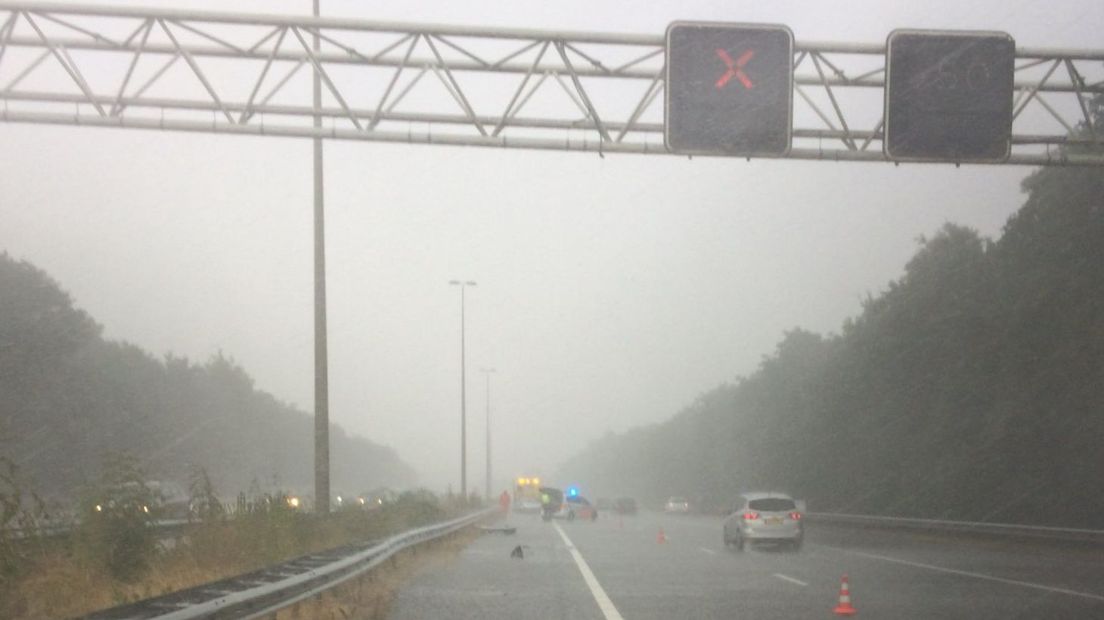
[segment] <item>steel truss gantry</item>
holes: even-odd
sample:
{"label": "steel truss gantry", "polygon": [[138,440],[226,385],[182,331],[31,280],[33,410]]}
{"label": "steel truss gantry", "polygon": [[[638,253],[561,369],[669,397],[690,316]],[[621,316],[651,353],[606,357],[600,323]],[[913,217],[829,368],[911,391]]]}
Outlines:
{"label": "steel truss gantry", "polygon": [[[432,25],[308,17],[0,1],[0,121],[231,134],[618,153],[668,154],[663,143],[664,40],[662,36]],[[884,44],[799,42],[795,48],[794,146],[789,159],[882,161]],[[1104,129],[1094,124],[1090,99],[1104,91],[1104,50],[1017,49],[1012,155],[1006,164],[1104,164],[1099,149],[1062,148],[1074,144],[1100,143]],[[312,105],[309,83],[317,73],[325,88],[321,106]],[[315,35],[323,42],[316,52],[310,42]]]}

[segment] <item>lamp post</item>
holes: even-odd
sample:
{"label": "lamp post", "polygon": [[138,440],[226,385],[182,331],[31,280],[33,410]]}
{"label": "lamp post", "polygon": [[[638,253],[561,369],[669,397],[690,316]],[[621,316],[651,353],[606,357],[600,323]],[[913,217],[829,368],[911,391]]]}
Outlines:
{"label": "lamp post", "polygon": [[466,501],[467,496],[466,475],[466,366],[465,343],[465,288],[477,286],[475,281],[452,280],[448,284],[460,287],[460,297],[461,339],[460,343],[461,365],[461,397],[460,401],[461,409],[461,495]]}
{"label": "lamp post", "polygon": [[486,461],[485,484],[485,496],[488,502],[492,500],[491,485],[492,472],[491,463],[492,446],[491,441],[490,411],[491,409],[490,375],[496,372],[495,368],[481,368],[480,371],[485,374],[486,384]]}
{"label": "lamp post", "polygon": [[[314,359],[315,373],[314,396],[314,488],[316,512],[327,513],[330,508],[330,465],[327,322],[323,166],[323,147],[321,138],[315,137],[313,141],[313,177],[314,205],[313,211],[314,289]],[[322,119],[316,112],[321,109],[321,88],[319,70],[313,72],[312,86],[314,115],[312,125],[317,129],[322,127]],[[314,54],[318,54],[320,50],[320,38],[316,30],[313,39]],[[313,0],[313,17],[318,18],[320,14],[320,0]]]}

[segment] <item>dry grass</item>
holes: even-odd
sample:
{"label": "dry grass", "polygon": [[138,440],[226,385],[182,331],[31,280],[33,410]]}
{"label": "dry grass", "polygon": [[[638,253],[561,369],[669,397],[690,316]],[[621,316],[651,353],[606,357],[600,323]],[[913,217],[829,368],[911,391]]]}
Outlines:
{"label": "dry grass", "polygon": [[450,536],[444,540],[423,544],[415,550],[408,550],[400,553],[380,567],[348,582],[309,601],[305,601],[276,613],[274,620],[300,620],[306,618],[324,620],[382,620],[386,618],[398,589],[416,575],[426,570],[449,563],[480,533],[474,528],[467,528]]}
{"label": "dry grass", "polygon": [[8,600],[0,602],[0,617],[16,619],[63,618],[78,616],[96,610],[167,593],[227,575],[212,576],[212,571],[186,561],[184,556],[166,557],[155,561],[141,581],[133,584],[120,583],[101,570],[87,565],[78,558],[71,555],[56,554],[42,558],[18,585],[18,592]]}
{"label": "dry grass", "polygon": [[443,516],[438,509],[407,505],[372,513],[338,514],[322,522],[293,515],[247,517],[226,522],[196,526],[183,541],[149,559],[148,569],[133,584],[118,580],[97,561],[81,551],[81,544],[57,545],[48,552],[39,554],[14,583],[0,591],[0,619],[13,620],[72,617],[190,587],[265,567],[291,558],[357,541],[378,539],[411,527],[438,520]]}

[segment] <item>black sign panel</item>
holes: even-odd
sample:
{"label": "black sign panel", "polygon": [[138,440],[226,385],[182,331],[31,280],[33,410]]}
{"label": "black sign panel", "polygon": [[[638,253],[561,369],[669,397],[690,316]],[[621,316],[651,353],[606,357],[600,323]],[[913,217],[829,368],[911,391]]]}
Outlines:
{"label": "black sign panel", "polygon": [[889,35],[887,45],[885,103],[885,153],[890,159],[903,161],[993,162],[1006,160],[1011,151],[1012,102],[1015,50],[1014,40],[1008,34],[943,31],[920,31],[898,30]]}
{"label": "black sign panel", "polygon": [[665,140],[668,149],[679,153],[748,156],[784,156],[790,149],[792,128],[793,74],[793,34],[787,27],[778,25],[736,24],[701,22],[675,22],[669,26],[666,37]]}

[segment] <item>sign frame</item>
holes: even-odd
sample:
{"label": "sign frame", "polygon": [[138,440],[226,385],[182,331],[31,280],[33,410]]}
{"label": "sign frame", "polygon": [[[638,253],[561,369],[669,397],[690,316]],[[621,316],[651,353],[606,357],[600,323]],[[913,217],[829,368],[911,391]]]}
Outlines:
{"label": "sign frame", "polygon": [[[883,153],[887,160],[901,163],[905,162],[971,164],[998,164],[1007,161],[1011,155],[1014,119],[1013,106],[1016,47],[1014,36],[1006,32],[990,30],[954,30],[899,28],[892,31],[887,35],[885,53],[885,72],[883,100],[883,113],[884,123],[882,139]],[[960,37],[964,39],[1002,39],[1010,42],[1011,54],[1012,78],[1010,85],[1012,93],[1007,99],[1008,111],[1007,139],[1004,151],[1001,155],[994,157],[976,157],[954,158],[935,156],[905,155],[896,155],[891,152],[891,139],[892,117],[890,111],[892,86],[892,56],[894,39],[902,35],[912,35],[946,37]]]}
{"label": "sign frame", "polygon": [[[671,153],[688,155],[757,158],[786,158],[792,150],[793,134],[794,86],[795,71],[793,63],[796,41],[792,29],[783,24],[709,21],[677,20],[669,23],[664,36],[665,65],[664,70],[664,147]],[[671,134],[671,99],[672,95],[671,82],[672,65],[670,52],[672,31],[679,27],[702,28],[711,28],[719,30],[729,30],[738,29],[783,32],[788,40],[788,85],[786,99],[785,148],[781,151],[762,151],[730,152],[722,150],[704,149],[684,149],[672,147]]]}

